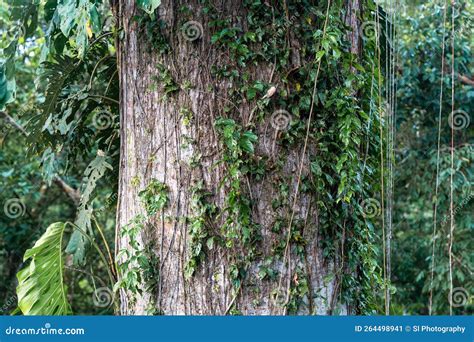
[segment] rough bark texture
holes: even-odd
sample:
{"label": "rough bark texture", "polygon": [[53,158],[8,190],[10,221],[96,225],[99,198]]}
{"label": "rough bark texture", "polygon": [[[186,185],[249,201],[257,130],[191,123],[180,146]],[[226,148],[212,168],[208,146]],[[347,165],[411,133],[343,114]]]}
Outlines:
{"label": "rough bark texture", "polygon": [[[259,225],[258,253],[249,268],[240,290],[236,291],[229,279],[229,268],[232,261],[248,252],[237,247],[230,249],[217,245],[211,251],[205,247],[205,257],[191,278],[185,280],[184,269],[189,256],[189,225],[185,218],[193,216],[190,201],[193,186],[202,179],[205,190],[212,194],[209,200],[223,211],[229,184],[221,184],[227,172],[225,163],[218,163],[222,158],[222,145],[214,125],[216,118],[223,115],[222,109],[224,105],[232,107],[232,115],[244,125],[248,122],[254,105],[244,102],[237,106],[227,103],[228,93],[233,86],[230,82],[214,79],[210,71],[212,66],[229,64],[229,56],[224,52],[211,46],[211,30],[208,25],[209,19],[201,10],[203,5],[198,1],[163,1],[159,8],[159,17],[167,24],[164,33],[172,49],[165,55],[149,51],[133,17],[137,12],[134,0],[122,0],[118,8],[124,35],[119,44],[121,99],[121,155],[117,233],[137,215],[145,212],[137,194],[154,178],[169,187],[169,204],[163,212],[150,219],[141,235],[142,246],[151,246],[160,261],[160,274],[157,289],[145,291],[132,302],[130,293],[121,292],[121,314],[145,314],[150,305],[162,314],[199,314],[218,315],[227,314],[231,306],[248,315],[283,314],[290,287],[302,279],[296,278],[295,267],[305,268],[310,289],[298,313],[328,314],[338,303],[338,279],[324,280],[325,276],[334,271],[339,261],[324,260],[318,241],[318,213],[311,195],[299,193],[295,210],[295,219],[304,222],[303,233],[308,242],[305,247],[305,261],[296,258],[290,244],[290,256],[273,262],[272,267],[280,272],[275,280],[261,279],[256,275],[264,259],[271,255],[274,244],[286,239],[286,227],[278,234],[271,231],[278,215],[288,215],[288,210],[276,212],[272,207],[272,202],[278,195],[277,185],[284,179],[290,187],[290,204],[295,191],[302,146],[291,150],[281,169],[268,168],[262,180],[244,177],[242,185],[252,204],[252,220]],[[279,152],[278,133],[269,123],[270,113],[253,129],[259,138],[255,153],[259,157],[266,157],[271,163]],[[233,23],[246,31],[246,12],[241,1],[213,2],[222,17],[233,17]],[[183,87],[163,100],[164,88],[153,79],[158,76],[157,63],[164,65],[179,85],[188,80],[192,86],[188,89]],[[248,67],[253,79],[278,84],[271,64]],[[198,21],[204,28],[200,39],[191,42],[183,37],[181,26],[188,20]],[[296,37],[290,37],[294,64],[300,63],[297,48],[305,44]],[[225,216],[223,213],[212,222],[212,233],[218,235]],[[190,108],[193,116],[189,123],[184,122],[182,108]],[[191,19],[183,16],[179,9],[183,4],[192,9]],[[124,238],[118,238],[116,249],[127,248],[129,242]],[[191,167],[193,157],[201,155],[199,167]],[[309,174],[308,160],[304,158],[303,177]],[[317,154],[313,147],[308,146],[312,155]],[[351,14],[350,24],[358,19]],[[279,290],[280,295],[275,300],[275,292]]]}

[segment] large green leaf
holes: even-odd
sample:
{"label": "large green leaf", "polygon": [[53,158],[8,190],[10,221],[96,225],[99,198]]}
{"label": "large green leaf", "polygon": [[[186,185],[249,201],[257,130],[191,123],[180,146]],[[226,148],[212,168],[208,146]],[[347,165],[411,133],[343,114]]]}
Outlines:
{"label": "large green leaf", "polygon": [[103,152],[99,150],[95,159],[89,164],[84,173],[84,177],[83,184],[81,188],[81,200],[78,209],[78,214],[75,223],[82,231],[82,232],[76,229],[71,236],[71,237],[66,249],[66,253],[73,254],[73,258],[74,264],[79,265],[84,263],[85,259],[86,246],[87,240],[83,232],[90,234],[92,234],[91,219],[93,211],[92,205],[90,202],[90,198],[96,186],[97,181],[103,176],[108,169],[112,170],[112,166],[107,162],[107,158]]}
{"label": "large green leaf", "polygon": [[65,315],[70,313],[71,311],[66,295],[66,290],[63,277],[64,270],[63,251],[62,247],[65,224],[58,222],[50,225],[40,239],[35,243],[34,247],[26,251],[24,257],[24,261],[30,259],[30,263],[17,273],[18,283],[17,289],[18,303],[18,307],[24,315]]}
{"label": "large green leaf", "polygon": [[63,0],[58,3],[57,8],[58,17],[60,21],[59,27],[64,36],[69,37],[70,33],[73,28],[75,23],[76,7],[76,0]]}

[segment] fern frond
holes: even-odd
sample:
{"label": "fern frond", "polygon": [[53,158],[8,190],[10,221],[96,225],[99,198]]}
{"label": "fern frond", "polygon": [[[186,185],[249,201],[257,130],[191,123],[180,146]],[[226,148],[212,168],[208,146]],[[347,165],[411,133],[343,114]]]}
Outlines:
{"label": "fern frond", "polygon": [[75,60],[66,56],[56,56],[56,61],[52,62],[44,62],[45,72],[42,79],[47,80],[48,84],[46,88],[45,100],[42,106],[43,117],[46,117],[56,109],[57,101],[65,85],[66,81],[73,71],[81,64],[73,61]]}
{"label": "fern frond", "polygon": [[28,130],[30,133],[28,141],[34,146],[39,139],[40,136],[50,115],[55,112],[59,104],[59,100],[64,89],[71,84],[73,79],[77,72],[82,62],[66,56],[56,56],[54,62],[43,62],[44,72],[40,79],[41,80],[47,83],[45,93],[45,99],[40,108],[41,112],[30,120],[28,124]]}

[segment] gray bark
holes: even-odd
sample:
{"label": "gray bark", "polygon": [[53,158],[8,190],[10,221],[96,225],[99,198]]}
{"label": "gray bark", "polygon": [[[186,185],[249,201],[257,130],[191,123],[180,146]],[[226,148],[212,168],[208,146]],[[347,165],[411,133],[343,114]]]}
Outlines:
{"label": "gray bark", "polygon": [[[149,51],[132,18],[137,12],[134,0],[124,0],[118,5],[124,36],[119,43],[119,57],[121,96],[121,153],[117,226],[117,233],[138,214],[145,214],[137,193],[154,178],[168,185],[170,202],[163,212],[148,220],[147,225],[141,236],[141,246],[151,245],[161,264],[157,291],[145,291],[134,301],[130,300],[132,294],[122,291],[120,314],[146,314],[150,305],[163,314],[193,314],[224,315],[232,304],[245,315],[284,314],[288,288],[299,281],[295,276],[296,267],[305,268],[310,290],[298,312],[302,314],[328,314],[337,306],[340,287],[337,277],[325,282],[324,276],[336,272],[339,260],[324,260],[319,243],[318,214],[313,195],[299,193],[294,218],[305,223],[303,233],[308,242],[305,247],[305,261],[299,260],[290,244],[290,262],[280,258],[271,265],[280,273],[276,280],[260,280],[257,273],[264,259],[272,254],[272,247],[277,241],[286,240],[286,227],[278,234],[271,231],[277,216],[288,215],[291,208],[276,211],[272,209],[272,200],[279,196],[277,185],[284,181],[289,185],[291,204],[297,183],[296,177],[301,159],[302,145],[291,150],[281,169],[268,169],[262,180],[247,178],[242,181],[245,191],[252,203],[252,220],[260,225],[261,241],[257,244],[259,252],[251,266],[237,295],[233,294],[228,272],[231,260],[248,251],[215,246],[212,250],[205,249],[206,256],[193,277],[185,279],[184,268],[189,256],[189,226],[185,219],[193,215],[190,203],[192,186],[202,180],[206,190],[213,195],[209,198],[218,208],[223,209],[228,185],[219,186],[227,171],[225,163],[218,164],[224,151],[213,124],[226,104],[233,108],[233,116],[245,126],[255,104],[243,102],[235,107],[227,102],[228,92],[233,86],[230,82],[215,79],[210,72],[211,66],[231,63],[227,54],[210,46],[211,30],[208,16],[202,13],[200,1],[181,1],[177,4],[169,0],[163,1],[159,8],[159,17],[166,23],[165,34],[172,50],[164,55]],[[270,112],[264,120],[256,125],[255,131],[259,138],[256,155],[274,162],[280,150],[278,142],[279,134],[270,124]],[[163,101],[164,90],[161,85],[154,89],[158,63],[163,64],[180,85],[186,80],[193,86],[189,89],[182,88]],[[214,3],[223,17],[232,17],[236,25],[246,29],[245,12],[241,1]],[[247,67],[254,79],[279,84],[271,63]],[[204,27],[201,39],[192,42],[185,40],[180,27],[187,20],[198,21]],[[303,161],[303,176],[309,176],[308,153],[317,154],[310,145]],[[185,4],[192,9],[192,19],[185,18],[177,9]],[[181,110],[184,106],[192,110],[192,119],[185,125]],[[225,214],[213,221],[214,234],[219,234]],[[128,248],[128,239],[117,238],[116,249]],[[198,155],[202,156],[199,167],[191,167],[191,160]],[[291,37],[293,46],[303,46],[305,42],[298,42],[298,37]],[[274,292],[279,289],[280,296],[276,302]],[[300,63],[295,49],[293,60]]]}

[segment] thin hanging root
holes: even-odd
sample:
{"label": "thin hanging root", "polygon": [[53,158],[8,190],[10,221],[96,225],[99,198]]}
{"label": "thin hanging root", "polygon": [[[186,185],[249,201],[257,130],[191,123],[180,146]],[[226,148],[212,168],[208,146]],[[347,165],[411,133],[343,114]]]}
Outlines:
{"label": "thin hanging root", "polygon": [[[449,302],[450,306],[450,315],[454,314],[453,313],[452,297],[453,293],[453,280],[452,257],[452,252],[454,228],[454,219],[453,196],[453,181],[454,159],[454,125],[451,125],[451,155],[450,190],[450,224],[449,245],[448,249],[449,257],[449,278],[450,290],[449,294],[450,298]],[[452,85],[451,98],[452,96],[451,105],[451,113],[453,113],[455,109],[455,73],[454,69],[455,65],[455,48],[454,46],[455,40],[454,23],[455,25],[454,14],[454,10],[455,0],[451,0],[451,57],[451,81]]]}
{"label": "thin hanging root", "polygon": [[[284,259],[284,263],[288,258],[288,268],[289,280],[287,285],[286,298],[284,306],[284,313],[286,313],[286,305],[289,301],[291,280],[291,251],[289,251],[291,234],[291,228],[295,213],[295,209],[297,202],[303,167],[304,157],[306,152],[314,107],[314,100],[316,95],[317,83],[320,71],[322,58],[319,59],[315,77],[312,95],[312,100],[308,120],[305,139],[299,167],[297,182],[291,212],[288,228],[287,238],[285,246]],[[321,41],[323,41],[326,35],[326,33],[329,15],[329,9],[331,4],[331,0],[328,0],[325,19]],[[278,286],[275,302],[276,304],[278,301],[283,275],[283,271],[279,278]]]}
{"label": "thin hanging root", "polygon": [[387,173],[388,183],[386,187],[386,196],[387,202],[385,216],[386,214],[386,234],[384,252],[385,256],[385,312],[388,316],[390,312],[390,295],[389,286],[391,282],[391,245],[393,214],[393,154],[395,142],[395,118],[396,96],[396,81],[395,68],[396,56],[398,55],[397,46],[395,38],[396,32],[396,22],[395,13],[397,13],[396,4],[391,0],[389,5],[391,26],[389,31],[388,22],[386,20],[386,31],[388,35],[386,47],[386,68],[388,75],[386,82],[385,96],[387,100],[386,114],[387,113],[386,151]]}
{"label": "thin hanging root", "polygon": [[380,127],[380,154],[381,176],[380,183],[381,181],[381,201],[382,223],[382,228],[383,270],[384,287],[385,309],[387,315],[387,298],[388,290],[386,272],[387,269],[386,264],[386,252],[385,254],[386,246],[385,222],[384,211],[385,213],[384,197],[384,169],[383,146],[383,125],[382,127],[383,119],[381,97],[381,88],[382,84],[381,73],[381,62],[380,39],[379,35],[380,29],[380,21],[378,9],[376,11],[376,29],[375,31],[377,51],[378,73],[378,100]]}
{"label": "thin hanging root", "polygon": [[434,277],[435,261],[435,249],[437,229],[437,211],[438,203],[439,181],[439,174],[440,152],[441,128],[442,115],[443,103],[443,85],[445,62],[445,48],[444,39],[446,31],[447,1],[445,0],[444,4],[443,21],[443,30],[441,42],[442,46],[442,53],[440,83],[440,96],[439,101],[440,103],[438,117],[438,127],[437,148],[436,171],[435,197],[433,213],[433,225],[432,244],[431,267],[430,283],[429,304],[429,315],[432,315],[433,286]]}

